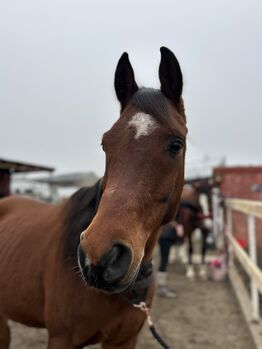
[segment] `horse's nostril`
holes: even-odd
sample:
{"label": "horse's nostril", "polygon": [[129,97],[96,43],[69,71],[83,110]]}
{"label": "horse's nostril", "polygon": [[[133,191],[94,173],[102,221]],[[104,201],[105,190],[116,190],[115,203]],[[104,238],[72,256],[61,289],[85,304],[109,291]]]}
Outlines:
{"label": "horse's nostril", "polygon": [[118,243],[113,246],[111,250],[104,255],[99,266],[103,268],[103,279],[108,283],[114,283],[122,279],[128,271],[132,260],[132,254],[131,249],[127,246],[121,243]]}

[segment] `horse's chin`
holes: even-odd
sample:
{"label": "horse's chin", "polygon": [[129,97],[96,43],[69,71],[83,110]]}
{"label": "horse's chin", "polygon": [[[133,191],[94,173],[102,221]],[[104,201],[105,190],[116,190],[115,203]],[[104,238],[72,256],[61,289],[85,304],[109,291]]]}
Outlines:
{"label": "horse's chin", "polygon": [[107,294],[119,294],[124,292],[128,290],[128,288],[132,285],[132,281],[128,282],[130,283],[120,284],[115,284],[117,285],[111,284],[104,284],[96,285],[90,284],[90,282],[89,281],[84,279],[84,283],[89,287],[95,290],[100,291]]}
{"label": "horse's chin", "polygon": [[115,284],[106,284],[101,287],[103,288],[96,287],[96,289],[98,289],[108,294],[119,294],[128,291],[129,288],[131,288],[135,281],[139,272],[139,265],[134,272],[132,276],[128,280],[122,281],[122,283]]}
{"label": "horse's chin", "polygon": [[107,294],[119,294],[124,292],[129,288],[132,283],[128,283],[130,284],[122,285],[115,286],[111,285],[110,287],[107,286],[103,288],[100,288],[99,290]]}
{"label": "horse's chin", "polygon": [[108,283],[100,281],[99,278],[91,278],[82,270],[81,269],[82,279],[85,285],[95,290],[103,292],[107,294],[119,294],[124,292],[128,290],[130,286],[132,286],[133,283],[136,277],[136,273],[131,278],[127,280],[126,277],[122,282],[114,283]]}
{"label": "horse's chin", "polygon": [[127,291],[132,286],[136,279],[139,272],[140,263],[133,272],[129,273],[121,280],[115,283],[111,283],[107,282],[100,277],[99,273],[95,275],[87,268],[89,267],[81,268],[80,264],[79,267],[81,273],[82,279],[85,285],[95,290],[103,292],[107,294],[119,294]]}

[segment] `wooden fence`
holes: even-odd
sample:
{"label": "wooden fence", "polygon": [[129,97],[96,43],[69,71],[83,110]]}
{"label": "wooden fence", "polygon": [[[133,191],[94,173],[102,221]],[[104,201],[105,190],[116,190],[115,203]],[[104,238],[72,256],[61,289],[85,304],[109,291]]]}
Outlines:
{"label": "wooden fence", "polygon": [[[238,260],[241,265],[248,275],[250,279],[252,314],[253,320],[258,321],[260,317],[259,300],[259,291],[262,295],[262,270],[258,267],[257,262],[256,230],[255,219],[257,218],[262,219],[262,202],[256,201],[237,199],[227,199],[225,203],[226,207],[226,227],[225,231],[229,246],[230,263],[232,267],[234,256]],[[232,217],[232,211],[237,211],[247,215],[248,239],[248,252],[245,251],[234,237]]]}

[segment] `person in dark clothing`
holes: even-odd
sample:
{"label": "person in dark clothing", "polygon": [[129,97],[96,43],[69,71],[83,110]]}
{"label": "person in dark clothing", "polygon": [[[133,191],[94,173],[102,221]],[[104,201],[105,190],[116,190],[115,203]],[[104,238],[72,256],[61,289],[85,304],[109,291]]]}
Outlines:
{"label": "person in dark clothing", "polygon": [[159,242],[160,252],[160,262],[158,272],[158,295],[169,298],[175,298],[176,295],[174,291],[170,290],[167,285],[167,269],[169,257],[170,249],[173,245],[178,244],[183,244],[183,227],[174,221],[173,221],[161,227],[160,234]]}

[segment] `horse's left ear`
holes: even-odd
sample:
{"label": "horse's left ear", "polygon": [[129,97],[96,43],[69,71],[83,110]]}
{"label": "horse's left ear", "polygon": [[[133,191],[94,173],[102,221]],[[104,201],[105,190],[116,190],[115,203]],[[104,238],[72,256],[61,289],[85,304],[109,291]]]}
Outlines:
{"label": "horse's left ear", "polygon": [[121,110],[123,110],[131,98],[138,89],[138,87],[135,81],[134,72],[129,60],[129,59],[127,52],[123,53],[118,62],[115,74],[115,80],[114,82],[116,94],[119,101],[121,105]]}
{"label": "horse's left ear", "polygon": [[181,69],[178,61],[172,51],[165,47],[160,47],[161,55],[161,60],[159,68],[159,77],[161,84],[161,90],[164,95],[175,103],[175,105],[179,105],[183,87],[183,79]]}

